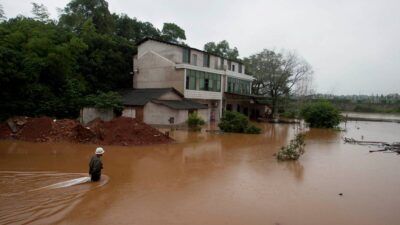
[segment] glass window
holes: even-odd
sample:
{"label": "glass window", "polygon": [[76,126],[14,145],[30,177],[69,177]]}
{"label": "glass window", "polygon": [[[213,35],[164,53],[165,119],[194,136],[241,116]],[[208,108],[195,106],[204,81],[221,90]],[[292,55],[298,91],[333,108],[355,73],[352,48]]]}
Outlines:
{"label": "glass window", "polygon": [[190,82],[190,77],[187,73],[186,78],[186,89],[191,89],[189,88]]}
{"label": "glass window", "polygon": [[239,69],[238,67],[239,71],[237,72],[242,73],[242,64],[239,64]]}
{"label": "glass window", "polygon": [[221,61],[220,65],[220,69],[222,69],[223,71],[224,67],[224,60],[222,57],[221,59],[220,63]]}
{"label": "glass window", "polygon": [[200,79],[200,88],[199,86],[200,90],[205,90],[205,80],[204,79]]}
{"label": "glass window", "polygon": [[203,66],[205,67],[209,67],[210,65],[210,58],[208,54],[203,53]]}
{"label": "glass window", "polygon": [[209,79],[204,79],[204,90],[210,90],[209,87]]}
{"label": "glass window", "polygon": [[221,77],[220,75],[206,72],[193,70],[188,69],[186,73],[187,74],[186,83],[186,89],[195,90],[213,91],[217,91],[220,92],[221,90]]}
{"label": "glass window", "polygon": [[185,63],[190,63],[190,49],[186,48],[183,48],[183,53],[182,62]]}
{"label": "glass window", "polygon": [[233,63],[232,67],[232,71],[235,71],[235,65]]}
{"label": "glass window", "polygon": [[196,54],[192,54],[192,63],[190,64],[197,66],[197,55]]}
{"label": "glass window", "polygon": [[228,70],[231,70],[231,61],[227,61],[228,66]]}
{"label": "glass window", "polygon": [[250,89],[251,81],[243,80],[235,78],[232,78],[228,77],[228,84],[227,91],[232,93],[243,94],[250,94]]}

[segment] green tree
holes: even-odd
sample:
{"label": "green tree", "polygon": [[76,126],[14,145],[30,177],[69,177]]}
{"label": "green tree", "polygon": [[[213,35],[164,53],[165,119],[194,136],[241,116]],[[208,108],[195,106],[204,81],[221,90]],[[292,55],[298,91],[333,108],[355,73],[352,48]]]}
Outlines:
{"label": "green tree", "polygon": [[272,114],[277,113],[278,100],[282,97],[289,96],[296,85],[301,84],[303,80],[308,80],[313,73],[311,66],[304,60],[299,58],[295,53],[277,53],[268,49],[264,49],[262,52],[252,55],[249,57],[244,59],[247,73],[253,75],[256,79],[253,83],[253,94],[270,97],[272,106]]}
{"label": "green tree", "polygon": [[2,5],[0,3],[0,22],[6,19],[4,10]]}
{"label": "green tree", "polygon": [[[64,99],[68,85],[69,79],[81,79],[80,75],[77,71],[78,59],[87,47],[82,40],[52,23],[47,24],[28,18],[18,17],[9,20],[0,24],[0,101],[2,102],[0,110],[0,117],[4,118],[11,115],[24,115],[33,116],[37,115],[64,116],[63,105],[68,101],[73,101],[73,99]],[[79,106],[75,106],[75,111],[67,116],[75,116],[79,111]]]}
{"label": "green tree", "polygon": [[134,52],[134,48],[133,44],[124,38],[118,36],[98,33],[93,22],[89,19],[83,24],[80,36],[84,42],[88,47],[86,51],[79,58],[79,71],[85,78],[88,83],[91,92],[94,92],[98,90],[103,91],[108,91],[115,90],[119,88],[127,88],[132,86],[132,77],[130,73],[132,69],[132,64],[131,59]]}
{"label": "green tree", "polygon": [[88,95],[85,100],[85,105],[88,106],[92,106],[101,109],[111,109],[122,110],[123,106],[122,105],[122,99],[120,95],[118,93],[110,91],[108,92],[101,92],[101,91],[96,94],[94,94]]}
{"label": "green tree", "polygon": [[179,43],[179,40],[186,40],[186,38],[185,31],[177,25],[173,23],[164,23],[162,30],[162,36],[161,36],[163,40],[176,43]]}
{"label": "green tree", "polygon": [[213,42],[209,42],[204,45],[204,51],[217,55],[227,58],[231,60],[238,60],[239,54],[238,50],[236,47],[232,48],[230,48],[229,43],[225,40],[224,40],[217,43]]}
{"label": "green tree", "polygon": [[333,128],[340,124],[340,120],[341,118],[340,113],[335,106],[333,106],[330,102],[326,101],[320,101],[318,102],[309,104],[303,107],[301,111],[301,114],[307,123],[309,123],[310,127],[323,128]]}
{"label": "green tree", "polygon": [[[49,20],[48,14],[45,6],[33,3],[34,18],[28,18],[21,16],[0,23],[0,102],[0,120],[15,115],[37,116],[42,115],[60,117],[77,117],[81,107],[87,103],[85,96],[101,92],[108,93],[119,89],[132,87],[132,77],[130,73],[132,69],[132,56],[137,51],[133,44],[145,37],[161,37],[161,32],[150,23],[132,19],[125,15],[119,16],[115,14],[111,15],[109,11],[107,2],[103,0],[72,0],[64,9],[58,22]],[[98,95],[108,102],[110,95]],[[176,37],[183,37],[179,33]]]}
{"label": "green tree", "polygon": [[124,14],[123,14],[119,16],[115,14],[113,16],[115,21],[116,27],[116,34],[121,37],[125,38],[130,41],[134,43],[138,42],[146,37],[150,37],[155,38],[157,39],[161,37],[161,32],[150,23],[149,22],[145,22],[139,21],[135,18],[131,18]]}
{"label": "green tree", "polygon": [[37,20],[42,21],[40,22],[45,22],[49,21],[49,16],[50,14],[48,12],[47,7],[42,4],[39,5],[39,4],[32,2],[32,12],[35,16],[34,19]]}
{"label": "green tree", "polygon": [[85,22],[89,19],[91,19],[98,33],[105,34],[111,34],[114,30],[114,20],[109,10],[107,1],[103,0],[72,0],[64,9],[60,17],[59,21],[61,25],[68,27],[75,31],[79,32]]}

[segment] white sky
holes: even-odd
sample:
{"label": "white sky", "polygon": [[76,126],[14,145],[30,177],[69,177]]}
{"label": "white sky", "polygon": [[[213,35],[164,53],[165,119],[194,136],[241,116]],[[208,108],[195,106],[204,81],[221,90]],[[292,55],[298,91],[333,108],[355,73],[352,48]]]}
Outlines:
{"label": "white sky", "polygon": [[[139,1],[129,0],[108,0],[110,12],[124,13],[143,21],[149,21],[161,30],[163,22],[174,22],[185,30],[187,38],[186,42],[193,47],[202,49],[205,43],[211,41],[218,41],[226,39],[231,45],[237,47],[242,58],[258,52],[265,48],[279,50],[283,49],[294,50],[311,64],[315,72],[314,77],[314,86],[319,93],[340,94],[377,94],[400,93],[400,0],[394,0],[297,0],[262,0],[256,1],[230,0],[222,1],[156,0]],[[0,0],[7,17],[11,18],[19,14],[29,16],[32,1],[46,5],[52,17],[57,18],[57,8],[63,8],[70,0]]]}

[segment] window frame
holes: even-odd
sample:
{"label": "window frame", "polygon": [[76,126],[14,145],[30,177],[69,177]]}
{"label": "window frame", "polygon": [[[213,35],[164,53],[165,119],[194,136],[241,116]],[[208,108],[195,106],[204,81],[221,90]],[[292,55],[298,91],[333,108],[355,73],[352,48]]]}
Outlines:
{"label": "window frame", "polygon": [[190,64],[191,62],[191,52],[190,48],[183,48],[182,51],[182,63],[185,63]]}

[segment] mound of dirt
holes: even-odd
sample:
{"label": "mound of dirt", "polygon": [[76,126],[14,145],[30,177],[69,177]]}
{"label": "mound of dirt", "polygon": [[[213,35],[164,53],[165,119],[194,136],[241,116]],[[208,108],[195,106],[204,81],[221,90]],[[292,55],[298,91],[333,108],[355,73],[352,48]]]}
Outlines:
{"label": "mound of dirt", "polygon": [[28,118],[26,122],[21,129],[17,134],[17,138],[21,140],[30,141],[43,142],[48,141],[49,135],[51,131],[53,123],[53,119],[46,117],[41,117],[39,118]]}
{"label": "mound of dirt", "polygon": [[99,123],[99,122],[93,124],[97,126],[96,130],[97,129],[100,134],[101,139],[101,144],[110,145],[140,145],[152,143],[153,144],[167,143],[173,141],[171,139],[160,132],[156,129],[146,124],[135,119],[123,117],[120,117],[108,122]]}
{"label": "mound of dirt", "polygon": [[83,126],[79,124],[73,128],[74,135],[73,139],[81,143],[88,143],[97,142],[96,137],[97,137],[96,133],[89,128]]}
{"label": "mound of dirt", "polygon": [[17,128],[17,132],[13,134],[7,123],[0,124],[0,139],[7,139],[12,138],[20,140],[38,142],[63,142],[61,141],[80,143],[88,143],[108,145],[142,145],[168,143],[174,141],[156,129],[144,123],[131,118],[121,117],[115,119],[108,122],[97,120],[90,122],[87,127],[82,126],[78,121],[68,119],[54,120],[48,117],[32,118],[24,117],[23,121],[21,118],[12,120]]}
{"label": "mound of dirt", "polygon": [[58,142],[63,141],[69,141],[73,142],[75,134],[74,134],[73,130],[76,126],[80,125],[78,121],[67,119],[62,119],[60,120],[54,120],[52,125],[52,129],[50,132],[49,137],[48,137],[50,141]]}

